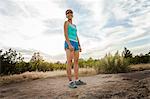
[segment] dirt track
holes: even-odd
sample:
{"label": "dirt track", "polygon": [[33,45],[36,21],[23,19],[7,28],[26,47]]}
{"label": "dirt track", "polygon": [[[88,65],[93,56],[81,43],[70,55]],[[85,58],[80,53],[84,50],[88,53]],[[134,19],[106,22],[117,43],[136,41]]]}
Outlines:
{"label": "dirt track", "polygon": [[81,77],[81,79],[88,83],[86,84],[88,85],[80,86],[76,89],[70,89],[66,86],[68,82],[66,77],[60,77],[40,79],[35,80],[9,84],[0,86],[0,99],[150,99],[150,70],[144,70],[146,71],[141,71],[130,73],[110,74],[102,74],[91,76],[85,77]]}

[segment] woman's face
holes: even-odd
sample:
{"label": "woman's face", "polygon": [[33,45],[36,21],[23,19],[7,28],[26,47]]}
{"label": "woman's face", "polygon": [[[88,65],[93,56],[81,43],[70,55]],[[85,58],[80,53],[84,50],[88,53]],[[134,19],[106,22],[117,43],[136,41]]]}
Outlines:
{"label": "woman's face", "polygon": [[68,19],[72,19],[73,18],[73,14],[74,13],[70,12],[66,15]]}

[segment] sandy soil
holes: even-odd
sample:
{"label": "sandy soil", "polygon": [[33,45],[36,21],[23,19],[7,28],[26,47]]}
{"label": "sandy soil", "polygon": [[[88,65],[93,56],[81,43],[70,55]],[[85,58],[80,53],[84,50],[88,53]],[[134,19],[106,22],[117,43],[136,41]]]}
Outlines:
{"label": "sandy soil", "polygon": [[139,71],[130,73],[110,74],[101,74],[92,76],[84,77],[80,77],[80,79],[88,83],[87,84],[87,85],[80,86],[79,85],[77,89],[71,89],[67,87],[68,82],[67,77],[63,77],[45,78],[28,81],[21,82],[8,84],[2,85],[0,87],[0,99],[150,99],[150,70],[146,70],[144,71]]}

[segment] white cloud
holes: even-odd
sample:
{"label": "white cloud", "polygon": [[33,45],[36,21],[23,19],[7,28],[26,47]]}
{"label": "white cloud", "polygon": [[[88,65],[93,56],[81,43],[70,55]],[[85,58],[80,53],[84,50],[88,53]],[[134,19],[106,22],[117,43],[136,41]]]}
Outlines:
{"label": "white cloud", "polygon": [[[64,43],[63,24],[65,20],[65,13],[66,9],[71,8],[74,12],[74,17],[73,21],[77,26],[79,38],[82,46],[83,52],[81,53],[81,57],[86,58],[91,57],[95,58],[102,57],[109,52],[114,52],[117,50],[123,50],[124,46],[130,47],[136,53],[145,53],[150,46],[146,43],[144,44],[140,42],[137,44],[138,40],[147,40],[150,36],[150,29],[149,31],[150,25],[149,20],[150,14],[150,0],[139,0],[141,1],[133,0],[128,1],[126,0],[112,0],[110,3],[110,0],[77,0],[73,1],[69,0],[18,0],[0,0],[0,33],[1,37],[0,42],[0,48],[6,48],[10,47],[18,49],[18,51],[22,51],[24,56],[29,59],[32,52],[36,51],[40,51],[47,61],[48,60],[55,61],[59,60],[64,61],[65,59]],[[27,50],[32,50],[31,51],[25,51]]]}

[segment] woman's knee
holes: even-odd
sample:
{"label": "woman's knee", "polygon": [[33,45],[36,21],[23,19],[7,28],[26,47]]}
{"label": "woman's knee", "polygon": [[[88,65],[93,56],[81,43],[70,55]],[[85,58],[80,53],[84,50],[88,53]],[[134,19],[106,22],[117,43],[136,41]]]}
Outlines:
{"label": "woman's knee", "polygon": [[78,59],[76,60],[74,60],[74,64],[78,64]]}
{"label": "woman's knee", "polygon": [[68,59],[70,60],[67,60],[67,64],[71,64],[72,63],[72,59]]}
{"label": "woman's knee", "polygon": [[73,56],[72,55],[68,55],[67,57],[67,61],[70,62],[72,62]]}

